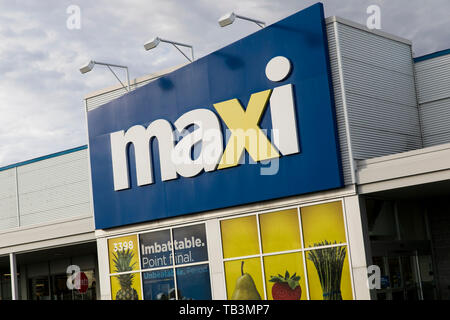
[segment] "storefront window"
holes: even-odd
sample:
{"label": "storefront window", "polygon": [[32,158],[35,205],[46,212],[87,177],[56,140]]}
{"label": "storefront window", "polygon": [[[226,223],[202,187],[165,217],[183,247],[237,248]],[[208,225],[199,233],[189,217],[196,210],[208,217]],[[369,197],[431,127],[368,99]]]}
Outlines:
{"label": "storefront window", "polygon": [[206,300],[211,299],[211,289],[205,224],[193,225],[143,233],[124,237],[109,239],[110,265],[112,298],[116,300],[136,300],[140,299],[151,300],[190,300],[197,299]]}
{"label": "storefront window", "polygon": [[227,298],[232,300],[249,299],[302,300],[310,299],[329,300],[353,299],[350,271],[348,260],[348,249],[341,201],[336,201],[322,204],[221,220],[220,224],[221,229]]}

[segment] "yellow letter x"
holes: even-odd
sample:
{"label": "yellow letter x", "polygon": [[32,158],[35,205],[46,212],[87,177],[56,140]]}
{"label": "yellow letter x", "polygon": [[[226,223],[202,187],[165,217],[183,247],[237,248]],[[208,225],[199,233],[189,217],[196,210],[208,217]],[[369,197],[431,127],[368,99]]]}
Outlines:
{"label": "yellow letter x", "polygon": [[279,154],[258,125],[262,115],[265,109],[272,90],[266,90],[251,95],[248,105],[245,112],[237,98],[218,103],[213,105],[232,133],[219,164],[218,169],[222,169],[238,165],[245,148],[254,161],[260,161],[269,159],[279,157]]}

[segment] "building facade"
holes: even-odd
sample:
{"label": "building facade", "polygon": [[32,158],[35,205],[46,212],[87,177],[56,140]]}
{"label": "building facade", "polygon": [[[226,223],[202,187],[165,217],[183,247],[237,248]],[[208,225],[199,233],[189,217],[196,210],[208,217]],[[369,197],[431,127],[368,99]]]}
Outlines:
{"label": "building facade", "polygon": [[[85,105],[90,145],[0,168],[0,235],[1,299],[284,299],[276,283],[290,283],[292,298],[305,300],[348,299],[450,299],[449,223],[450,132],[450,51],[445,51],[414,58],[411,41],[337,17],[324,18],[321,4],[314,5],[190,64],[133,80],[130,93],[118,85],[86,96]],[[76,267],[88,277],[86,292],[71,288],[67,281],[73,274]],[[195,134],[199,129],[216,129],[210,137]],[[176,150],[184,161],[176,162],[166,150]],[[372,272],[379,281],[377,288],[367,284]],[[169,137],[174,126],[179,136]],[[238,129],[249,129],[253,135]]]}

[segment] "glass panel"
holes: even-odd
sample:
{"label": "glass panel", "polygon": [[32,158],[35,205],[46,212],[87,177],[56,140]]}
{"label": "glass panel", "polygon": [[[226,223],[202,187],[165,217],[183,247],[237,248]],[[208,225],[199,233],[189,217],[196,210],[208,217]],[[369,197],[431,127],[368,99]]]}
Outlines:
{"label": "glass panel", "polygon": [[127,274],[123,274],[115,276],[111,276],[111,294],[112,300],[141,300],[141,296],[140,273],[129,273]]}
{"label": "glass panel", "polygon": [[422,282],[423,300],[432,300],[436,299],[436,290],[435,286],[433,269],[432,262],[432,258],[430,255],[418,256],[420,272]]}
{"label": "glass panel", "polygon": [[130,271],[139,270],[138,244],[136,235],[132,235],[123,237],[110,239],[108,241],[109,259],[110,269],[110,273],[115,273],[126,272]]}
{"label": "glass panel", "polygon": [[422,208],[419,203],[413,201],[413,202],[398,201],[397,204],[398,215],[400,234],[402,240],[427,240],[426,228],[425,221],[424,213]]}
{"label": "glass panel", "polygon": [[253,255],[260,253],[257,226],[256,215],[244,217],[224,220],[221,221],[221,229],[223,252],[224,258]]}
{"label": "glass panel", "polygon": [[405,295],[406,293],[406,300],[419,300],[418,283],[418,276],[417,272],[415,256],[406,256],[401,258],[401,263],[403,276]]}
{"label": "glass panel", "polygon": [[70,290],[67,286],[67,275],[63,274],[64,275],[55,275],[51,277],[52,279],[52,290],[53,300],[73,300],[73,296],[77,290],[78,289]]}
{"label": "glass panel", "polygon": [[143,282],[144,300],[175,300],[175,291],[173,269],[164,269],[166,270],[151,271],[142,273],[143,278]]}
{"label": "glass panel", "polygon": [[395,218],[394,207],[393,202],[380,200],[376,199],[366,199],[366,208],[370,240],[393,240],[397,239],[396,223]]}
{"label": "glass panel", "polygon": [[180,300],[211,300],[211,286],[210,281],[209,268],[207,264],[201,265],[187,267],[177,268],[176,271],[177,280],[178,298]]}
{"label": "glass panel", "polygon": [[330,244],[339,243],[346,243],[345,234],[345,229],[342,208],[341,201],[328,203],[304,207],[301,208],[301,215],[305,247],[313,247]]}
{"label": "glass panel", "polygon": [[304,273],[304,268],[302,254],[300,253],[292,253],[288,254],[273,255],[264,257],[264,263],[265,277],[267,292],[267,296],[269,300],[306,300],[307,298]]}
{"label": "glass panel", "polygon": [[50,295],[49,286],[49,278],[47,277],[37,277],[29,280],[30,286],[31,299],[34,300],[49,300],[51,299]]}
{"label": "glass panel", "polygon": [[282,211],[263,214],[259,216],[260,221],[261,239],[263,253],[292,250],[301,248],[301,243],[297,208]]}
{"label": "glass panel", "polygon": [[172,257],[173,257],[172,251],[172,247],[170,234],[170,230],[161,230],[163,231],[158,231],[146,233],[140,235],[140,247],[141,261],[142,269],[158,268],[173,265]]}
{"label": "glass panel", "polygon": [[230,300],[257,300],[264,299],[264,293],[260,258],[253,258],[249,259],[229,261],[224,262],[227,293],[227,298]]}
{"label": "glass panel", "polygon": [[399,262],[399,257],[389,257],[388,259],[388,263],[390,278],[390,288],[399,288],[403,287],[401,274],[401,270]]}
{"label": "glass panel", "polygon": [[190,226],[173,229],[173,233],[175,253],[175,265],[184,264],[196,262],[207,261],[208,257],[205,224],[199,224]]}
{"label": "glass panel", "polygon": [[347,249],[346,245],[341,247],[334,247],[309,251],[306,251],[308,279],[308,284],[310,292],[310,298],[313,300],[353,300],[349,267],[347,256]]}

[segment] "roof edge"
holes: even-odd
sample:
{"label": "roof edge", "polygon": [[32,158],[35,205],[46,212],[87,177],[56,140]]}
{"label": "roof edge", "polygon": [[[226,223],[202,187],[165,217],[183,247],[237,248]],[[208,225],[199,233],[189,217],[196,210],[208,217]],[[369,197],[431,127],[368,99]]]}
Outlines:
{"label": "roof edge", "polygon": [[448,49],[440,50],[435,52],[424,55],[417,57],[413,58],[414,62],[418,62],[427,60],[450,54],[450,48]]}
{"label": "roof edge", "polygon": [[3,171],[13,168],[33,163],[52,158],[60,156],[78,151],[83,150],[88,148],[88,146],[86,145],[82,145],[84,146],[81,146],[69,149],[54,153],[38,157],[28,160],[9,165],[2,167],[0,167],[0,172]]}
{"label": "roof edge", "polygon": [[330,24],[334,22],[337,22],[354,28],[386,38],[405,44],[412,46],[412,41],[377,29],[370,29],[363,25],[359,23],[343,18],[336,16],[330,16],[325,19],[326,24]]}

